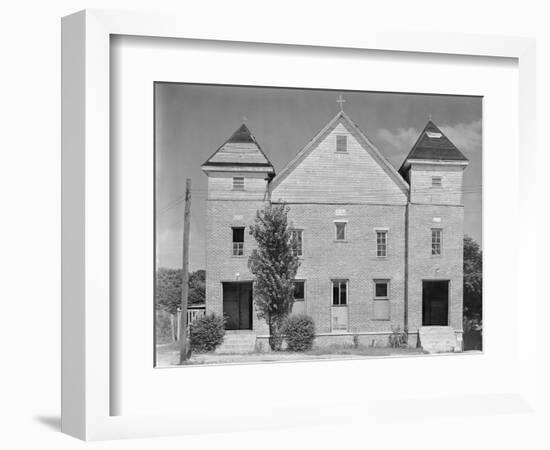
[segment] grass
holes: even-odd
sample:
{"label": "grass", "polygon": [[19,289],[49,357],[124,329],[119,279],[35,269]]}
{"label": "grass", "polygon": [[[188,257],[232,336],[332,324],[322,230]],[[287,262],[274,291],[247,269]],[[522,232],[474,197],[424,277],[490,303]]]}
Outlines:
{"label": "grass", "polygon": [[[303,361],[334,359],[353,359],[369,357],[400,356],[424,354],[421,349],[411,348],[372,347],[361,345],[357,347],[332,345],[327,347],[317,347],[305,352],[292,352],[288,351],[272,352],[257,352],[245,354],[219,354],[213,353],[193,354],[186,365],[251,363]],[[167,345],[157,345],[157,367],[164,367],[178,365],[179,359],[179,346],[177,342]]]}
{"label": "grass", "polygon": [[343,355],[366,356],[382,356],[399,355],[420,354],[424,352],[420,349],[412,348],[371,347],[363,345],[359,345],[356,347],[350,346],[332,345],[334,346],[322,347],[317,347],[305,353],[309,355],[321,356],[326,355]]}

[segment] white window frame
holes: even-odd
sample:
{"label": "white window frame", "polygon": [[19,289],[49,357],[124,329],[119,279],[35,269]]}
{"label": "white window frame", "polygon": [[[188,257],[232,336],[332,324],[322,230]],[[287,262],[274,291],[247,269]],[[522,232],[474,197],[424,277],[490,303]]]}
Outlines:
{"label": "white window frame", "polygon": [[[376,257],[379,258],[383,258],[387,257],[388,253],[388,230],[386,229],[377,229],[375,230],[376,236]],[[379,234],[383,235],[384,237],[384,242],[383,244],[379,244],[378,237],[379,239]],[[379,254],[379,245],[383,245],[384,250],[384,254]]]}
{"label": "white window frame", "polygon": [[[442,255],[442,239],[443,229],[441,228],[431,228],[431,256],[437,257]],[[435,233],[438,232],[438,241],[434,241],[434,233]],[[438,247],[438,252],[434,252],[436,244]]]}
{"label": "white window frame", "polygon": [[[336,153],[342,154],[344,153],[348,153],[348,135],[338,134],[336,136]],[[339,141],[343,141],[344,143],[344,150],[339,150]]]}
{"label": "white window frame", "polygon": [[[373,279],[373,320],[391,320],[391,280],[384,278]],[[374,302],[388,302],[388,316],[383,318],[374,316],[375,306]],[[377,296],[376,291],[376,285],[381,283],[385,283],[387,288],[386,292],[386,296]]]}
{"label": "white window frame", "polygon": [[[246,227],[242,226],[232,226],[231,229],[232,254],[233,257],[243,257],[244,255],[245,231]],[[237,229],[243,229],[243,240],[242,242],[235,242],[234,239],[234,230]]]}
{"label": "white window frame", "polygon": [[292,240],[294,237],[294,233],[300,233],[301,236],[300,241],[300,246],[297,252],[296,253],[299,258],[303,257],[303,252],[304,234],[304,230],[301,228],[291,228],[290,231],[292,236]]}
{"label": "white window frame", "polygon": [[[348,236],[348,232],[347,228],[348,222],[347,220],[334,220],[334,231],[335,233],[334,238],[335,242],[347,242]],[[338,239],[338,224],[343,224],[344,226],[344,238],[342,239]]]}
{"label": "white window frame", "polygon": [[[331,307],[347,307],[349,304],[349,279],[341,278],[332,278],[331,281]],[[337,281],[338,285],[339,292],[338,297],[338,302],[340,303],[334,304],[334,285]],[[341,283],[345,283],[346,289],[346,296],[345,303],[341,303],[342,299],[341,292]]]}
{"label": "white window frame", "polygon": [[304,296],[302,299],[298,299],[298,300],[294,298],[294,294],[293,293],[293,298],[295,302],[297,301],[301,301],[305,302],[306,298],[306,280],[304,279],[295,279],[294,278],[293,283],[298,283],[296,282],[303,283],[303,288]]}

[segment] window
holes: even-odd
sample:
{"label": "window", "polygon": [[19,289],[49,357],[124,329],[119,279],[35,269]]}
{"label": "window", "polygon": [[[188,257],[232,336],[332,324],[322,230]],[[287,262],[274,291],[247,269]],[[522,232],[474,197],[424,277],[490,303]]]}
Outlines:
{"label": "window", "polygon": [[294,288],[294,300],[297,301],[304,301],[305,297],[305,281],[301,281],[295,280],[294,282],[293,280]]}
{"label": "window", "polygon": [[432,229],[431,232],[431,254],[435,256],[440,255],[441,255],[442,232],[442,230],[440,229]]}
{"label": "window", "polygon": [[336,235],[335,239],[338,241],[345,241],[346,239],[346,231],[347,223],[345,222],[335,222],[335,227]]}
{"label": "window", "polygon": [[374,291],[373,314],[373,318],[377,320],[390,320],[390,291],[389,280],[374,280]]}
{"label": "window", "polygon": [[233,177],[233,190],[238,190],[243,191],[244,189],[244,177]]}
{"label": "window", "polygon": [[291,242],[293,246],[293,251],[296,255],[300,257],[303,256],[303,230],[300,230],[295,229],[291,230]]}
{"label": "window", "polygon": [[244,256],[244,227],[232,227],[232,252],[233,256]]}
{"label": "window", "polygon": [[432,187],[442,187],[442,177],[440,176],[436,176],[432,177]]}
{"label": "window", "polygon": [[347,305],[347,284],[348,284],[347,280],[332,280],[333,298],[333,305]]}
{"label": "window", "polygon": [[383,230],[378,230],[380,231],[376,231],[376,253],[377,257],[386,257],[387,255],[387,231]]}
{"label": "window", "polygon": [[337,135],[336,138],[336,151],[339,152],[343,153],[347,152],[347,136],[345,135]]}

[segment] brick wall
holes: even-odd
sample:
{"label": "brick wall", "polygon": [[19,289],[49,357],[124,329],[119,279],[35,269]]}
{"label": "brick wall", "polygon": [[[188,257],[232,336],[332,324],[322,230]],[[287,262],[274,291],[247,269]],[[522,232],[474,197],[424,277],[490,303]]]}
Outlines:
{"label": "brick wall", "polygon": [[[463,252],[463,222],[464,208],[459,205],[424,205],[410,204],[409,209],[409,284],[408,288],[409,306],[409,330],[414,333],[422,324],[422,280],[449,280],[449,325],[456,330],[462,330]],[[442,228],[442,243],[441,256],[431,256],[431,232],[432,228]]]}
{"label": "brick wall", "polygon": [[[237,200],[207,200],[207,220],[206,241],[207,245],[206,264],[206,296],[205,301],[207,311],[223,314],[222,282],[254,280],[248,268],[248,258],[255,247],[255,240],[248,232],[248,226],[253,223],[257,210],[262,209],[264,205],[264,201],[254,200],[241,201]],[[232,228],[236,226],[246,226],[244,240],[244,256],[232,256]],[[253,329],[260,334],[268,333],[265,322],[258,320],[255,308],[253,314]]]}
{"label": "brick wall", "polygon": [[[391,331],[391,326],[399,326],[403,329],[404,305],[404,236],[405,206],[359,205],[331,205],[289,204],[290,210],[289,217],[291,225],[303,230],[303,257],[296,278],[305,280],[305,300],[302,308],[304,312],[313,317],[318,332],[325,333],[331,331],[332,279],[348,279],[348,328],[349,332],[374,331]],[[374,320],[373,315],[374,279],[390,279],[390,320]],[[386,257],[381,258],[376,256],[376,229],[388,229],[388,252]],[[347,242],[335,242],[335,229],[334,220],[347,220]]]}

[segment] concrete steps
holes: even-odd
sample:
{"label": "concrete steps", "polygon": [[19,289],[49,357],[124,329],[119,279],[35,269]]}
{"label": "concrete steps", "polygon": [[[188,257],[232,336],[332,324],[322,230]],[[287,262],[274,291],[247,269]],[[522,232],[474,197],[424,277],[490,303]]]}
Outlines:
{"label": "concrete steps", "polygon": [[247,331],[226,331],[223,342],[215,351],[215,353],[222,354],[235,354],[250,353],[254,352],[256,343],[256,335],[254,332],[246,330]]}
{"label": "concrete steps", "polygon": [[424,326],[419,329],[419,334],[420,344],[423,350],[430,353],[458,352],[462,350],[459,342],[457,341],[456,334],[452,327],[446,326]]}

